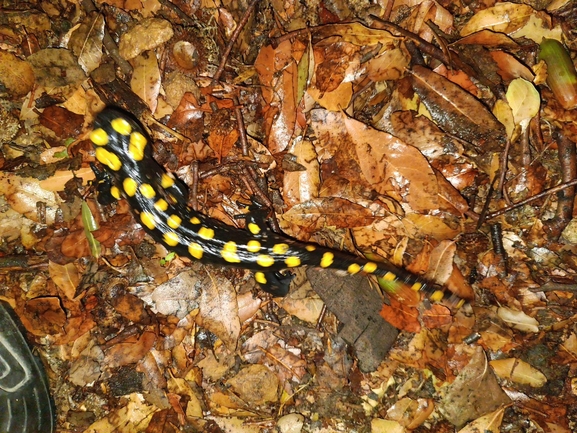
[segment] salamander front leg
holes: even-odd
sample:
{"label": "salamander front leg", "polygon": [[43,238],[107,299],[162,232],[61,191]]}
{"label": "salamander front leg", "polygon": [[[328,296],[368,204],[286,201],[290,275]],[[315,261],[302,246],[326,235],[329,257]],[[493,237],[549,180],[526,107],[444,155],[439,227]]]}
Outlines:
{"label": "salamander front leg", "polygon": [[269,293],[276,297],[285,297],[289,291],[290,283],[294,277],[291,273],[284,274],[280,272],[265,272],[257,271],[254,275],[257,282],[265,292]]}

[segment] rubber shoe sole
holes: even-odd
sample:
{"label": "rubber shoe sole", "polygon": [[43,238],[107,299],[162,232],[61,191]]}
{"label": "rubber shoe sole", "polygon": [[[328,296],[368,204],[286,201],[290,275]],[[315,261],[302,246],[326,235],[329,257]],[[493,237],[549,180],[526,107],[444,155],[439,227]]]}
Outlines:
{"label": "rubber shoe sole", "polygon": [[48,382],[46,378],[43,365],[39,359],[34,356],[24,336],[24,329],[16,314],[7,303],[0,301],[0,433],[50,433],[54,431],[55,421],[55,411],[49,392]]}

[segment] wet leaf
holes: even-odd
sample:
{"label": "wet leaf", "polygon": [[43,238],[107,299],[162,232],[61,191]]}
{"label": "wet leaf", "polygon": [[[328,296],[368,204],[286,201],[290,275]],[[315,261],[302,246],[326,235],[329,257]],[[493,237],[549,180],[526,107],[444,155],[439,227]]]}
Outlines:
{"label": "wet leaf", "polygon": [[433,120],[446,132],[450,133],[479,147],[482,153],[500,150],[505,141],[505,129],[486,108],[482,103],[460,87],[428,69],[421,66],[414,66],[412,74],[412,83],[422,102],[427,108]]}

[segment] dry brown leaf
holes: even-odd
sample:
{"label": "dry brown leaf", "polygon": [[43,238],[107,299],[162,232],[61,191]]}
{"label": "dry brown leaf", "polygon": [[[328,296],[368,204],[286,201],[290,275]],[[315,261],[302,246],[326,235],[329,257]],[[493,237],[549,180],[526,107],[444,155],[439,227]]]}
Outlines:
{"label": "dry brown leaf", "polygon": [[202,289],[199,300],[199,324],[218,336],[230,350],[234,350],[237,344],[241,329],[236,294],[235,290],[230,281],[220,274],[208,272],[203,280]]}
{"label": "dry brown leaf", "polygon": [[375,219],[370,210],[364,207],[339,198],[316,198],[292,207],[289,211],[283,214],[279,219],[287,223],[299,226],[307,232],[313,233],[326,227],[349,228],[364,226],[371,224]]}
{"label": "dry brown leaf", "polygon": [[25,313],[33,329],[28,328],[33,333],[41,335],[55,335],[60,334],[67,323],[66,313],[63,309],[59,298],[54,296],[48,296],[44,297],[39,297],[26,301],[25,306]]}
{"label": "dry brown leaf", "polygon": [[147,353],[151,350],[157,338],[155,333],[150,331],[146,331],[137,336],[130,337],[121,342],[115,344],[106,350],[105,360],[104,362],[107,367],[111,369],[126,365],[132,364],[137,362],[144,358]]}
{"label": "dry brown leaf", "polygon": [[380,314],[386,321],[398,329],[409,332],[418,333],[421,328],[418,318],[419,318],[418,310],[414,307],[410,306],[406,303],[397,301],[395,297],[391,297],[390,301],[390,305],[383,304]]}
{"label": "dry brown leaf", "polygon": [[33,87],[35,80],[33,70],[29,63],[20,59],[12,53],[0,51],[0,77],[2,77],[2,86],[15,97],[26,95]]}
{"label": "dry brown leaf", "polygon": [[74,263],[69,263],[65,265],[61,265],[51,261],[48,264],[49,273],[52,280],[59,288],[66,297],[71,300],[75,297],[76,291],[81,278],[79,271]]}
{"label": "dry brown leaf", "polygon": [[255,62],[254,66],[259,75],[261,83],[267,90],[263,90],[263,96],[269,104],[264,111],[264,117],[267,141],[267,146],[273,154],[283,151],[291,141],[296,127],[296,97],[298,93],[298,68],[297,61],[301,60],[292,56],[296,51],[302,55],[304,46],[299,42],[293,47],[290,41],[283,41],[275,49],[268,47],[261,49]]}
{"label": "dry brown leaf", "polygon": [[482,103],[460,87],[432,71],[424,67],[416,65],[412,71],[412,81],[415,91],[419,94],[421,101],[427,108],[433,119],[445,132],[450,133],[479,147],[483,153],[501,150],[505,142],[505,129],[486,108]]}
{"label": "dry brown leaf", "polygon": [[86,74],[90,74],[95,69],[100,66],[102,55],[102,43],[104,35],[104,26],[105,24],[103,16],[99,13],[95,11],[86,15],[83,21],[71,36],[68,46],[78,59],[78,62]]}
{"label": "dry brown leaf", "polygon": [[267,403],[273,403],[278,401],[278,393],[279,381],[275,374],[263,365],[255,364],[242,369],[233,377],[226,382],[231,386],[240,398],[250,405],[261,405]]}
{"label": "dry brown leaf", "polygon": [[[354,150],[356,159],[362,175],[361,180],[358,173],[354,174],[356,181],[363,181],[380,193],[389,195],[409,205],[410,209],[416,212],[427,212],[431,209],[438,209],[438,190],[435,174],[422,154],[415,148],[407,145],[390,134],[373,129],[358,121],[349,118],[343,113],[334,113],[323,110],[312,110],[312,126],[318,138],[317,152],[321,160],[327,159],[338,154],[341,147],[349,146]],[[353,170],[349,176],[353,177]]]}

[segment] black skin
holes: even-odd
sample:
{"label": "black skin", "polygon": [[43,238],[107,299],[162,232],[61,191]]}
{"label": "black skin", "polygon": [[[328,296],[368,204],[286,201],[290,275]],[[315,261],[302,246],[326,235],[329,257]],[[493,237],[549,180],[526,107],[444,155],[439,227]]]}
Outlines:
{"label": "black skin", "polygon": [[[117,156],[121,164],[115,171],[103,163],[104,172],[100,173],[101,197],[106,198],[112,185],[117,185],[128,202],[135,218],[139,223],[143,212],[150,214],[155,222],[152,229],[142,224],[146,232],[155,240],[180,255],[194,258],[187,246],[197,244],[202,252],[201,262],[248,269],[261,274],[261,279],[266,278],[266,283],[260,282],[264,290],[276,296],[286,296],[291,276],[286,277],[279,272],[290,267],[303,265],[320,266],[326,253],[332,257],[332,261],[324,263],[324,267],[347,271],[352,263],[362,267],[371,261],[342,252],[304,243],[272,232],[265,227],[264,218],[257,212],[247,214],[246,223],[261,228],[258,234],[226,225],[195,211],[186,205],[188,195],[186,185],[174,178],[174,184],[166,189],[160,186],[165,169],[153,159],[149,139],[143,128],[130,114],[115,108],[106,108],[96,119],[94,127],[105,131],[109,142],[103,147]],[[395,280],[411,286],[418,283],[425,294],[430,295],[443,288],[390,264],[380,262],[372,269],[365,269],[378,276],[394,274]],[[111,122],[116,119],[123,119],[130,125],[130,129],[143,135],[147,141],[142,160],[136,161],[129,153],[130,136],[122,134],[113,129]],[[155,198],[147,198],[138,191],[132,197],[124,193],[122,185],[126,178],[134,179],[136,185],[149,184],[154,190]],[[236,257],[232,260],[225,260],[221,253],[226,244],[234,241]],[[182,221],[176,229],[169,226],[166,218],[171,215],[177,215]],[[165,238],[165,233],[175,233],[178,237],[178,244],[170,245]],[[161,198],[167,202],[167,209],[158,210],[154,203]],[[256,259],[260,255],[270,256],[271,260],[265,266]],[[249,242],[260,242],[260,251],[249,251]],[[285,244],[287,249],[273,251],[275,245]],[[214,236],[201,236],[207,229],[213,230]]]}

